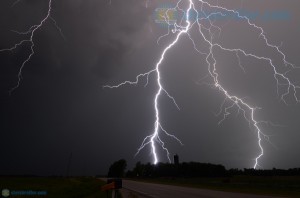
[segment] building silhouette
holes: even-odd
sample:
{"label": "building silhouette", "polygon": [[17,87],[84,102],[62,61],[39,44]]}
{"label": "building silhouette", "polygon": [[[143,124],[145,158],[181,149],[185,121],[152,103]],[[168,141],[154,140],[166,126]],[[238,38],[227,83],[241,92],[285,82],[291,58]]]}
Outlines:
{"label": "building silhouette", "polygon": [[179,157],[176,153],[176,155],[174,155],[174,163],[175,165],[179,165]]}

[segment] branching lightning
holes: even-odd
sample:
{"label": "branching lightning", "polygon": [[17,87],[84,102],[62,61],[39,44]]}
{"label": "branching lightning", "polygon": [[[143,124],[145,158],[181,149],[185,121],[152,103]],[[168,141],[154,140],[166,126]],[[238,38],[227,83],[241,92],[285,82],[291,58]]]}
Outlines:
{"label": "branching lightning", "polygon": [[[16,33],[20,35],[29,35],[28,39],[21,40],[20,42],[9,48],[4,49],[0,49],[0,52],[17,50],[16,49],[25,43],[29,43],[30,47],[30,53],[27,57],[22,63],[19,69],[18,76],[17,74],[18,79],[17,83],[9,92],[10,94],[19,87],[22,79],[22,73],[23,69],[27,63],[31,60],[32,57],[35,53],[34,49],[35,45],[34,38],[36,31],[37,31],[42,28],[42,27],[45,23],[47,20],[51,20],[63,38],[65,39],[65,38],[60,27],[58,26],[56,22],[51,16],[52,4],[52,0],[49,0],[48,4],[48,8],[46,16],[41,20],[39,24],[31,26],[27,31],[21,32],[13,30],[12,32]],[[16,0],[12,5],[12,7],[19,3],[20,3],[21,0]]]}
{"label": "branching lightning", "polygon": [[[155,69],[149,71],[138,75],[135,81],[126,81],[114,86],[106,85],[103,88],[118,88],[125,85],[135,85],[139,83],[140,78],[145,77],[147,78],[147,84],[149,79],[149,75],[156,74],[156,82],[158,87],[154,99],[154,106],[155,114],[154,129],[151,135],[147,136],[143,141],[136,154],[137,154],[146,146],[150,144],[153,156],[153,163],[155,164],[159,161],[157,151],[156,144],[159,144],[166,153],[170,162],[169,152],[164,143],[160,138],[160,134],[163,133],[173,138],[182,144],[180,140],[175,136],[168,133],[161,125],[159,105],[159,99],[163,93],[172,100],[177,107],[178,106],[174,98],[166,91],[161,82],[161,78],[160,67],[166,56],[168,51],[174,47],[182,36],[186,35],[192,42],[194,48],[199,54],[204,55],[208,68],[209,77],[213,80],[213,86],[226,96],[221,108],[220,113],[224,112],[222,121],[230,114],[229,110],[235,107],[238,109],[238,112],[242,112],[244,117],[251,127],[252,125],[257,135],[257,143],[260,151],[254,161],[253,168],[260,168],[259,161],[264,154],[264,151],[262,143],[263,140],[269,141],[269,136],[263,133],[260,125],[267,122],[257,120],[255,115],[258,108],[250,105],[244,99],[230,93],[219,83],[219,74],[217,71],[216,65],[218,64],[214,54],[213,49],[217,48],[223,51],[234,53],[238,60],[239,66],[245,71],[241,63],[240,55],[267,62],[272,67],[274,78],[277,84],[277,92],[279,95],[279,86],[286,86],[286,91],[280,96],[281,100],[285,102],[285,97],[292,94],[296,102],[300,102],[297,96],[297,91],[300,87],[294,84],[285,74],[278,71],[276,66],[271,58],[256,55],[239,48],[235,49],[227,48],[218,43],[213,42],[214,33],[211,28],[216,28],[221,34],[221,28],[215,25],[212,20],[213,16],[217,15],[226,16],[226,14],[233,14],[246,23],[252,28],[259,31],[259,36],[267,47],[276,51],[282,58],[283,63],[286,67],[290,66],[295,69],[295,66],[286,60],[286,55],[278,48],[280,47],[270,43],[267,38],[263,28],[251,22],[249,18],[241,15],[238,11],[217,5],[213,5],[203,0],[186,0],[188,6],[185,10],[179,6],[185,0],[179,0],[174,8],[167,9],[164,16],[162,16],[169,27],[172,27],[172,31],[168,28],[168,32],[157,40],[158,44],[162,38],[171,34],[171,33],[176,34],[175,39],[163,50],[160,58],[156,65]],[[195,26],[198,28],[199,34],[208,46],[208,52],[203,52],[198,49],[189,31]],[[169,14],[170,10],[176,10],[184,13],[184,17],[178,22],[177,20],[174,24],[170,23]],[[215,10],[217,11],[206,15],[204,10],[204,6]],[[193,11],[198,16],[192,20],[190,16]],[[201,4],[200,9],[196,9],[195,2]],[[208,28],[203,25],[204,21],[208,22],[210,27]],[[227,106],[225,106],[226,102],[231,103]],[[203,32],[208,31],[208,36]]]}
{"label": "branching lightning", "polygon": [[[240,48],[228,48],[214,41],[215,33],[212,29],[216,29],[220,35],[222,29],[213,23],[213,16],[225,16],[231,13],[246,23],[252,29],[259,32],[259,38],[263,41],[265,46],[275,51],[281,59],[284,66],[294,68],[296,67],[286,60],[286,55],[281,51],[279,46],[274,45],[269,42],[263,28],[255,24],[246,16],[241,15],[238,11],[226,8],[225,6],[214,5],[203,0],[179,0],[174,8],[167,9],[165,13],[162,17],[168,26],[168,32],[164,35],[158,38],[157,42],[171,34],[175,34],[174,40],[164,48],[158,61],[152,70],[137,75],[135,81],[125,81],[115,85],[105,85],[104,88],[119,88],[126,85],[137,85],[142,77],[147,79],[145,86],[149,85],[149,75],[155,75],[157,88],[153,102],[155,114],[154,128],[151,134],[145,137],[137,151],[136,155],[148,145],[151,147],[154,165],[160,161],[158,156],[157,145],[159,145],[166,153],[168,160],[170,161],[170,153],[161,138],[162,133],[183,145],[180,139],[169,133],[163,127],[160,116],[159,101],[163,95],[169,98],[180,111],[180,109],[174,97],[170,95],[161,82],[161,73],[160,68],[168,53],[178,42],[183,36],[187,36],[190,40],[196,52],[205,57],[208,70],[208,76],[213,81],[212,86],[219,90],[223,94],[225,99],[221,106],[219,115],[223,114],[223,118],[221,122],[229,116],[231,108],[237,108],[238,112],[242,112],[244,118],[254,130],[257,136],[257,144],[260,151],[255,158],[253,167],[256,168],[260,167],[259,161],[264,155],[262,140],[269,141],[269,136],[264,133],[261,128],[261,124],[266,124],[266,122],[256,119],[256,113],[258,108],[247,103],[245,99],[231,93],[222,85],[220,84],[218,71],[216,66],[219,64],[214,53],[214,49],[218,49],[224,52],[229,52],[235,54],[238,60],[239,65],[244,72],[245,70],[242,64],[240,56],[242,56],[266,62],[272,68],[273,74],[277,87],[277,92],[281,99],[285,103],[285,97],[292,95],[297,103],[300,101],[297,95],[297,91],[300,87],[293,82],[287,77],[287,73],[281,73],[278,69],[278,67],[271,58],[257,55]],[[22,63],[17,74],[18,80],[16,86],[11,89],[10,93],[19,87],[22,79],[22,72],[25,66],[35,54],[34,48],[35,44],[34,40],[36,32],[42,28],[46,21],[51,21],[55,26],[63,38],[65,38],[61,30],[51,15],[52,5],[52,0],[48,0],[48,10],[46,16],[41,20],[39,24],[31,26],[28,30],[23,32],[17,31],[12,31],[20,35],[27,35],[30,37],[21,41],[8,48],[0,49],[0,52],[9,51],[13,51],[28,42],[30,46],[30,53]],[[193,28],[197,28],[199,35],[208,47],[206,53],[197,48],[196,43],[190,32]],[[170,22],[169,12],[176,10],[184,15],[180,20],[174,22]],[[205,7],[216,11],[208,14],[205,11]],[[279,92],[279,87],[285,87],[285,92],[281,94]],[[15,0],[12,7],[21,2],[21,0]],[[196,17],[191,17],[192,13],[196,13]],[[146,0],[146,8],[150,0]],[[205,27],[204,23],[208,23],[209,27]],[[186,7],[182,6],[186,2]]]}

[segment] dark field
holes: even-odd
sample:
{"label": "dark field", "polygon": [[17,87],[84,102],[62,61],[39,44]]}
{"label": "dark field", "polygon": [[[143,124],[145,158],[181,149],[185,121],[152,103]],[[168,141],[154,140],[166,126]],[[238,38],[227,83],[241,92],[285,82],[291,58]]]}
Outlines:
{"label": "dark field", "polygon": [[273,196],[296,197],[300,197],[300,177],[298,176],[243,176],[234,176],[229,178],[173,178],[137,179],[135,180],[154,183],[158,183],[165,184],[182,186],[200,188],[233,192],[237,192],[253,194],[269,195]]}
{"label": "dark field", "polygon": [[101,186],[106,183],[98,179],[90,177],[76,177],[72,178],[52,177],[0,177],[0,195],[3,188],[4,189],[8,189],[12,192],[13,191],[31,191],[39,193],[45,193],[42,195],[12,195],[8,197],[29,197],[66,198],[102,198],[100,197],[106,198],[106,193],[101,191]]}
{"label": "dark field", "polygon": [[[257,194],[290,197],[300,197],[300,176],[273,176],[275,177],[267,176],[234,176],[229,178],[174,178],[136,179],[134,180],[156,183],[191,187],[225,191],[234,192],[239,192],[253,194]],[[26,196],[22,195],[9,197],[29,197],[78,198],[104,198],[108,195],[100,190],[101,186],[106,183],[96,178],[88,177],[75,177],[71,178],[49,177],[0,177],[0,190],[4,189],[8,189],[11,191],[26,191],[47,192],[47,195],[33,196]]]}

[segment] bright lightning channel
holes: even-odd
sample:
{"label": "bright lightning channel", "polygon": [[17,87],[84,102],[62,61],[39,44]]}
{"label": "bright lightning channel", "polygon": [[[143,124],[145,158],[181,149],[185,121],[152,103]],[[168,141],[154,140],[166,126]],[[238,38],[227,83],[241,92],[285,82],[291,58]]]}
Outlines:
{"label": "bright lightning channel", "polygon": [[[277,92],[279,95],[279,86],[287,86],[286,90],[281,96],[281,100],[285,102],[285,97],[292,93],[296,102],[300,102],[297,96],[297,91],[300,87],[294,84],[285,74],[277,71],[276,67],[271,58],[259,56],[251,53],[249,53],[242,49],[232,49],[224,47],[220,44],[213,42],[214,33],[212,32],[212,28],[217,28],[221,33],[221,28],[213,24],[211,18],[216,15],[226,16],[226,13],[235,15],[247,23],[252,28],[259,31],[259,35],[263,40],[266,46],[275,50],[280,55],[285,66],[290,66],[294,68],[296,67],[286,60],[286,55],[276,46],[269,43],[263,28],[251,22],[249,18],[241,15],[238,11],[217,5],[213,5],[203,0],[187,0],[188,6],[186,10],[182,9],[179,5],[184,0],[179,0],[174,8],[167,9],[163,17],[168,25],[168,27],[172,26],[173,28],[171,32],[177,34],[175,38],[163,51],[159,60],[156,65],[155,69],[149,71],[138,75],[135,81],[125,81],[115,86],[105,85],[104,88],[118,88],[125,85],[135,85],[139,83],[140,78],[146,77],[148,85],[149,75],[155,73],[158,87],[154,100],[155,120],[153,133],[144,139],[136,154],[138,154],[146,145],[151,145],[151,148],[153,156],[153,163],[155,164],[159,162],[156,146],[156,142],[160,145],[162,149],[166,151],[167,157],[170,162],[170,154],[160,137],[160,131],[178,141],[181,145],[183,143],[175,136],[170,134],[162,127],[159,115],[159,99],[163,93],[172,100],[177,107],[178,106],[174,98],[166,91],[161,83],[161,77],[160,68],[161,64],[165,58],[167,52],[176,45],[178,41],[183,35],[187,35],[192,42],[195,50],[202,55],[206,55],[206,61],[208,68],[209,76],[212,78],[214,87],[224,94],[225,99],[221,107],[221,114],[224,109],[224,113],[222,121],[230,114],[229,110],[232,108],[237,107],[239,112],[242,111],[244,117],[254,128],[257,135],[257,143],[260,151],[254,161],[253,169],[260,167],[259,161],[264,154],[264,150],[262,144],[263,139],[269,142],[269,137],[263,133],[260,127],[260,124],[265,124],[265,121],[260,121],[255,118],[257,107],[254,107],[247,103],[244,99],[229,93],[219,82],[219,74],[216,67],[217,61],[213,52],[213,48],[218,48],[224,51],[235,53],[239,62],[239,66],[243,69],[240,59],[240,55],[244,55],[245,57],[249,57],[269,63],[273,70],[273,74],[277,84]],[[192,37],[189,32],[193,26],[197,26],[199,30],[200,35],[208,45],[208,53],[205,53],[198,50]],[[178,25],[176,21],[176,23],[172,25],[169,21],[169,10],[177,10],[185,13],[185,20],[182,18]],[[204,10],[204,6],[217,10],[218,11],[210,14],[205,14]],[[196,10],[194,2],[196,1],[202,5],[200,11]],[[191,11],[195,12],[197,16],[194,21],[190,18]],[[209,22],[210,26],[209,28],[205,27],[202,23],[204,20]],[[168,28],[168,33],[160,37],[157,42],[164,37],[169,35],[170,32]],[[231,102],[230,106],[225,106],[226,100]],[[205,35],[204,30],[209,32],[208,36]],[[181,25],[185,22],[184,26]],[[280,83],[284,81],[286,83]]]}
{"label": "bright lightning channel", "polygon": [[[18,80],[16,84],[9,92],[10,94],[14,91],[19,87],[22,80],[22,72],[26,64],[30,61],[32,57],[35,53],[34,49],[35,45],[34,38],[36,31],[37,31],[42,28],[42,27],[47,20],[51,20],[63,38],[65,39],[61,29],[57,24],[55,20],[51,15],[52,5],[52,0],[49,0],[48,4],[48,8],[46,16],[41,20],[39,24],[31,26],[27,31],[21,32],[13,30],[11,31],[20,35],[29,35],[28,39],[21,40],[20,42],[9,48],[4,49],[0,49],[0,52],[9,51],[13,52],[12,51],[16,49],[20,46],[26,43],[30,43],[30,53],[27,57],[22,63],[19,69],[18,74],[17,76]],[[21,0],[16,0],[12,5],[12,7],[19,3],[20,3]]]}
{"label": "bright lightning channel", "polygon": [[[217,63],[213,51],[214,47],[226,51],[231,52],[236,54],[241,68],[243,69],[241,64],[239,55],[243,55],[249,57],[268,62],[273,70],[273,74],[277,84],[277,94],[280,86],[287,86],[286,91],[281,96],[281,100],[285,102],[285,97],[292,93],[295,100],[299,102],[297,91],[300,87],[294,84],[284,73],[278,72],[271,58],[259,56],[248,52],[242,49],[230,49],[212,41],[214,34],[211,29],[213,27],[222,30],[218,26],[214,25],[210,18],[214,15],[219,15],[226,16],[226,13],[232,13],[247,22],[248,25],[260,32],[259,36],[263,39],[267,47],[275,49],[282,58],[284,65],[295,68],[295,66],[286,60],[286,56],[277,46],[270,44],[262,27],[258,26],[250,21],[246,16],[242,16],[238,11],[229,9],[222,6],[214,5],[202,0],[187,0],[189,6],[186,11],[178,6],[184,0],[179,0],[174,8],[168,9],[163,17],[169,26],[173,26],[172,33],[177,34],[175,38],[163,51],[159,60],[156,65],[155,69],[137,76],[135,81],[126,81],[114,86],[105,85],[104,88],[118,88],[124,85],[128,85],[138,84],[141,77],[146,77],[148,82],[150,74],[156,73],[158,89],[155,95],[154,102],[155,116],[154,129],[153,133],[144,139],[136,154],[137,154],[146,146],[150,144],[153,156],[153,163],[155,164],[159,161],[156,149],[156,142],[166,151],[168,160],[170,161],[170,154],[160,137],[160,131],[168,136],[175,139],[181,144],[183,143],[175,136],[167,132],[162,126],[159,115],[159,97],[163,94],[170,98],[179,110],[179,107],[174,98],[168,93],[161,83],[161,79],[160,68],[161,64],[165,58],[166,53],[177,44],[178,40],[184,35],[187,35],[192,42],[195,50],[202,55],[206,55],[206,60],[210,77],[213,79],[215,87],[224,94],[225,98],[224,102],[221,106],[221,112],[224,108],[224,113],[222,121],[230,114],[229,111],[232,108],[237,107],[239,111],[242,111],[245,119],[254,127],[257,134],[258,145],[260,152],[255,159],[254,168],[259,167],[259,160],[264,154],[262,143],[263,138],[269,142],[269,137],[260,130],[260,124],[266,122],[255,119],[255,113],[258,108],[252,106],[247,103],[243,99],[231,94],[220,84],[218,79],[219,75],[216,68]],[[25,66],[31,59],[35,53],[34,48],[35,47],[34,38],[35,32],[41,28],[47,20],[51,20],[63,38],[65,38],[61,30],[58,26],[56,22],[51,16],[52,4],[52,0],[49,0],[47,15],[42,19],[38,25],[33,25],[26,32],[12,31],[21,35],[31,35],[28,39],[23,40],[16,44],[11,48],[1,49],[0,52],[11,51],[26,43],[30,43],[30,53],[22,63],[18,73],[18,80],[16,86],[11,89],[10,94],[19,87],[22,79],[22,71]],[[189,31],[194,25],[198,26],[199,32],[201,36],[209,46],[209,53],[204,53],[198,50],[193,39],[189,33]],[[178,10],[184,13],[186,20],[181,19],[180,23],[173,24],[169,23],[169,10]],[[219,11],[208,15],[203,10],[204,5]],[[197,17],[194,22],[190,18],[191,11],[195,11]],[[200,12],[195,8],[194,1],[200,2],[201,6]],[[209,22],[210,27],[206,28],[201,22],[205,20]],[[231,105],[224,107],[226,100],[231,101]],[[160,37],[157,42],[164,37],[170,34],[169,28],[168,33]],[[22,0],[17,0],[13,3],[12,7],[19,3]],[[209,31],[209,37],[204,34],[203,30]],[[199,17],[201,12],[204,17]],[[185,25],[182,25],[184,20]]]}

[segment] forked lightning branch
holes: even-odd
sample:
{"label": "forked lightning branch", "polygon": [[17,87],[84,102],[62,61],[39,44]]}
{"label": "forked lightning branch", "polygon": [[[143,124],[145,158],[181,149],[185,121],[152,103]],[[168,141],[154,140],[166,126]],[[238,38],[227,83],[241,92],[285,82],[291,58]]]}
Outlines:
{"label": "forked lightning branch", "polygon": [[[190,39],[194,49],[202,57],[204,57],[209,76],[213,82],[213,86],[224,95],[224,102],[221,106],[221,112],[224,112],[224,120],[229,114],[231,109],[236,108],[241,112],[246,121],[251,125],[254,132],[256,133],[258,153],[253,162],[253,167],[257,169],[260,165],[260,160],[264,154],[264,150],[262,141],[269,141],[269,137],[262,131],[261,126],[265,122],[257,119],[257,108],[249,104],[242,98],[238,97],[236,93],[229,92],[226,87],[220,83],[219,78],[222,74],[218,72],[217,66],[223,64],[217,61],[214,51],[217,49],[223,52],[228,52],[236,55],[242,68],[241,57],[246,57],[267,63],[272,70],[275,82],[277,83],[277,88],[282,87],[286,90],[279,96],[284,103],[287,96],[292,96],[296,102],[300,102],[296,92],[300,87],[290,80],[286,75],[286,73],[282,73],[278,68],[283,65],[289,68],[295,68],[295,66],[287,61],[286,56],[279,47],[270,43],[263,28],[257,25],[248,17],[235,10],[227,8],[223,6],[215,5],[203,0],[179,0],[174,7],[166,8],[159,8],[155,10],[157,14],[157,23],[163,23],[167,24],[168,30],[166,34],[158,38],[158,42],[162,39],[171,35],[175,35],[173,40],[163,49],[160,56],[157,61],[149,71],[137,75],[135,79],[122,82],[116,85],[105,85],[104,88],[120,88],[126,85],[137,85],[143,77],[150,83],[154,83],[158,86],[153,98],[153,107],[155,111],[155,118],[153,121],[153,131],[149,135],[145,137],[137,151],[136,155],[143,149],[147,147],[151,149],[154,164],[158,163],[160,159],[158,155],[158,147],[164,150],[170,162],[170,153],[161,137],[165,135],[181,144],[180,139],[165,130],[161,121],[160,116],[159,102],[162,97],[167,97],[179,110],[179,107],[174,97],[170,95],[164,86],[161,80],[161,66],[164,60],[170,58],[168,53],[170,49],[178,45],[178,41],[184,37]],[[216,17],[224,17],[229,16],[234,16],[247,25],[252,29],[254,34],[258,34],[256,38],[265,45],[268,49],[276,52],[281,61],[281,65],[277,65],[270,57],[261,56],[241,48],[229,48],[219,43],[214,41],[215,29],[221,33],[221,28],[213,22]],[[29,62],[35,53],[34,49],[36,44],[34,41],[35,33],[42,28],[47,20],[52,21],[58,31],[62,34],[61,30],[51,15],[53,0],[48,0],[48,11],[38,24],[32,26],[27,30],[22,32],[14,31],[22,35],[28,35],[27,39],[21,41],[10,47],[0,50],[0,52],[8,51],[12,51],[26,43],[30,43],[30,54],[24,60],[20,66],[17,76],[17,82],[11,91],[19,87],[22,79],[22,71]],[[205,43],[207,47],[206,51],[202,51],[197,47],[195,39],[191,33],[191,29],[196,29],[198,34]],[[149,75],[155,76],[155,82],[149,82]],[[11,5],[13,6],[23,2],[18,0]],[[209,12],[206,10],[215,10]]]}
{"label": "forked lightning branch", "polygon": [[[269,137],[261,130],[261,124],[265,124],[265,122],[257,119],[256,114],[258,108],[250,105],[245,100],[230,92],[220,83],[219,78],[222,74],[218,72],[217,67],[220,64],[215,57],[214,49],[218,49],[224,52],[230,52],[236,55],[240,62],[240,56],[244,56],[262,61],[267,62],[272,69],[274,78],[277,84],[277,90],[279,86],[284,86],[286,90],[280,97],[285,103],[285,97],[292,94],[297,103],[299,100],[296,93],[300,87],[292,82],[285,74],[278,71],[277,66],[271,58],[257,55],[255,53],[249,52],[241,48],[228,48],[214,41],[214,33],[213,29],[218,29],[221,33],[221,27],[215,25],[214,20],[217,17],[226,17],[227,15],[234,16],[242,21],[252,28],[254,32],[259,32],[258,38],[271,50],[275,50],[285,66],[295,68],[293,64],[289,63],[286,59],[286,55],[280,50],[278,46],[271,44],[268,40],[263,28],[255,24],[246,16],[242,15],[236,10],[229,9],[218,5],[214,5],[202,0],[179,0],[175,6],[170,8],[157,8],[156,13],[157,17],[155,22],[166,24],[168,28],[168,33],[158,38],[158,43],[162,38],[176,33],[175,39],[164,48],[158,61],[153,69],[147,72],[137,75],[135,81],[126,81],[116,85],[105,85],[104,88],[119,88],[125,85],[134,85],[138,84],[141,78],[146,78],[148,85],[149,75],[155,75],[157,87],[153,102],[153,107],[155,111],[155,119],[153,123],[153,132],[149,135],[145,137],[138,149],[137,154],[148,145],[151,149],[154,164],[160,161],[157,151],[157,146],[160,146],[166,153],[167,157],[170,162],[170,153],[162,140],[161,135],[166,135],[182,144],[179,138],[167,132],[164,128],[160,118],[159,99],[162,97],[167,97],[179,108],[174,97],[168,93],[161,81],[161,76],[160,67],[165,58],[173,58],[168,56],[168,51],[177,45],[178,41],[183,37],[189,38],[192,42],[195,51],[205,57],[207,69],[210,77],[213,81],[213,86],[219,90],[224,95],[225,99],[221,107],[221,112],[224,112],[224,120],[229,114],[230,109],[237,108],[238,110],[252,127],[257,136],[257,146],[260,151],[254,160],[253,168],[257,168],[260,166],[259,161],[264,155],[263,140],[269,141]],[[200,51],[195,44],[196,43],[190,32],[193,28],[197,28],[199,34],[208,47],[207,52]],[[178,12],[182,17],[176,20],[174,15],[179,16]],[[216,11],[208,13],[205,8]],[[185,3],[188,4],[187,8],[183,8]],[[205,24],[209,23],[209,28]]]}

